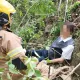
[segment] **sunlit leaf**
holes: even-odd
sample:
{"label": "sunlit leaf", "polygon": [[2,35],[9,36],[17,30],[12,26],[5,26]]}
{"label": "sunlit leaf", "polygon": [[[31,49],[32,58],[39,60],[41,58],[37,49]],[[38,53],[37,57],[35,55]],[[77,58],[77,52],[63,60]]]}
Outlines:
{"label": "sunlit leaf", "polygon": [[0,75],[3,73],[4,69],[5,68],[0,68]]}
{"label": "sunlit leaf", "polygon": [[31,59],[31,57],[27,59],[25,59],[25,64],[28,65],[26,64],[30,63]]}
{"label": "sunlit leaf", "polygon": [[32,77],[35,73],[33,70],[29,70],[27,75],[28,77]]}
{"label": "sunlit leaf", "polygon": [[35,70],[35,76],[37,77],[41,77],[41,74],[39,70]]}
{"label": "sunlit leaf", "polygon": [[9,66],[9,70],[11,73],[18,74],[19,72],[12,63],[12,61],[8,61],[6,64]]}
{"label": "sunlit leaf", "polygon": [[51,60],[47,59],[47,61],[46,59],[47,63],[51,63]]}
{"label": "sunlit leaf", "polygon": [[7,76],[8,80],[12,80],[12,79],[9,73],[7,73]]}

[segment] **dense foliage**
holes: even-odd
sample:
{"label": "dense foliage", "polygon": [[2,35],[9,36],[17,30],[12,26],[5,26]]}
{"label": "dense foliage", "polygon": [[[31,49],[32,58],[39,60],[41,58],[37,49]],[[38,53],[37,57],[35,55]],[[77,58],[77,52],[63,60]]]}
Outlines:
{"label": "dense foliage", "polygon": [[[27,47],[27,43],[35,41],[34,42],[40,41],[41,38],[43,38],[43,41],[38,43],[45,43],[42,45],[46,46],[45,45],[49,46],[55,38],[59,35],[60,31],[60,27],[62,27],[64,21],[68,20],[70,21],[74,21],[73,16],[74,18],[73,13],[75,14],[77,13],[76,17],[77,16],[80,16],[80,2],[73,3],[76,1],[68,0],[68,3],[67,5],[66,2],[67,0],[8,0],[9,2],[13,4],[16,9],[16,13],[13,17],[13,23],[11,28],[14,33],[18,35],[22,38],[22,44],[26,49]],[[38,77],[36,78],[41,77],[41,76],[40,72],[34,69],[35,68],[35,64],[34,66],[32,58],[25,58],[27,59],[26,62],[27,60],[28,69],[26,74],[28,75],[23,77],[25,78],[22,80],[26,80],[26,78],[32,78],[32,75],[36,75]],[[45,31],[45,29],[47,25],[52,26],[49,32],[49,35],[47,37],[44,35]],[[17,73],[19,72],[14,69],[15,67],[9,62],[8,64],[10,68],[10,72],[11,70],[13,74],[14,70],[16,74]],[[79,37],[80,33],[80,30],[79,30],[74,34]],[[0,69],[0,76],[4,70],[5,69]],[[10,75],[8,74],[7,74],[9,79],[10,79]],[[47,17],[49,20],[48,22]],[[52,18],[52,20],[50,19],[49,18]],[[41,79],[42,78],[38,79],[41,80]],[[61,1],[61,3],[59,2]],[[33,68],[32,66],[33,64]],[[56,16],[58,17],[55,17]]]}
{"label": "dense foliage", "polygon": [[[46,42],[42,41],[46,44],[44,45],[48,44],[49,46],[50,44],[59,34],[60,28],[62,25],[64,21],[64,19],[70,19],[66,17],[70,17],[69,16],[70,14],[67,14],[67,12],[68,12],[68,8],[73,6],[70,5],[74,2],[70,1],[72,0],[68,0],[68,4],[66,5],[66,0],[60,3],[61,0],[55,0],[57,1],[51,0],[22,0],[24,1],[20,0],[7,0],[12,3],[16,9],[16,14],[12,17],[14,17],[13,20],[13,24],[11,28],[15,33],[21,37],[22,37],[23,42],[22,43],[24,47],[27,47],[27,43],[30,42],[34,41],[32,40],[36,41],[37,39],[37,41],[42,37],[44,38],[45,37],[44,32],[45,34],[45,28],[47,25],[46,23],[50,23],[48,21],[45,23],[45,21],[47,17],[50,18],[48,17],[52,17],[51,16],[54,18],[52,19],[54,21],[51,23],[52,27],[51,31],[49,33],[51,37],[48,37],[50,40],[51,38],[50,43],[46,40]],[[55,19],[55,17],[53,17],[54,16],[57,16],[57,19]],[[64,12],[65,13],[66,12],[66,14],[68,15],[65,16]],[[69,9],[70,12],[73,9],[75,8],[73,8],[71,10]],[[78,6],[74,5],[76,9],[76,7]],[[67,5],[67,9],[66,9],[65,5],[66,7]],[[79,4],[77,3],[76,3],[77,5]],[[67,10],[67,11],[64,11],[66,10]]]}
{"label": "dense foliage", "polygon": [[25,44],[31,40],[40,38],[43,34],[44,28],[45,26],[44,19],[48,16],[54,15],[56,11],[56,7],[53,5],[55,5],[53,1],[52,3],[52,0],[47,0],[49,1],[45,0],[26,0],[28,1],[24,0],[25,1],[17,0],[12,0],[14,1],[10,1],[14,6],[15,8],[16,6],[16,10],[17,12],[14,16],[14,22],[12,27],[11,27],[14,32],[23,38],[23,44]]}
{"label": "dense foliage", "polygon": [[[66,5],[66,1],[61,2],[61,3],[60,5],[60,0],[55,1],[53,0],[54,1],[50,0],[22,0],[24,1],[20,0],[7,0],[12,3],[16,9],[16,14],[12,17],[14,17],[13,20],[13,24],[11,28],[13,31],[14,32],[21,37],[22,37],[23,42],[22,43],[24,47],[27,47],[27,43],[30,42],[34,41],[32,40],[36,41],[37,39],[37,41],[42,37],[44,38],[45,37],[44,32],[45,34],[45,28],[47,25],[48,22],[49,24],[48,20],[45,24],[45,21],[47,17],[51,17],[51,16],[54,18],[52,19],[54,21],[51,23],[52,27],[51,31],[49,32],[50,36],[49,34],[50,37],[46,37],[50,39],[47,42],[47,39],[45,43],[45,41],[42,41],[46,44],[44,45],[48,44],[49,46],[53,40],[59,35],[60,28],[62,25],[64,21],[64,19],[68,19],[67,20],[69,19],[69,15],[71,14],[68,13],[67,15],[68,10],[70,12],[70,11],[74,11],[72,9],[75,9],[73,8],[71,9],[70,7],[72,7],[70,4],[74,3],[70,0],[69,0],[67,5]],[[74,6],[76,10],[76,8],[78,6],[75,5]],[[65,10],[67,10],[66,13],[66,17],[65,15],[64,12],[65,14]],[[55,17],[53,17],[54,16],[57,16],[57,19],[55,19]],[[65,5],[66,6],[68,7],[68,8],[66,9]],[[77,3],[76,3],[77,5],[79,4]],[[69,8],[69,10],[68,9]]]}

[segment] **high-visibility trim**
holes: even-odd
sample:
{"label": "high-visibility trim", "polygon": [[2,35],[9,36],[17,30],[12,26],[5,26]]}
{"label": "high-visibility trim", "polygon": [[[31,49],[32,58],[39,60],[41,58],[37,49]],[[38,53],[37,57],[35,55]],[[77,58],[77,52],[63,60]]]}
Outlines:
{"label": "high-visibility trim", "polygon": [[19,48],[14,49],[11,51],[7,53],[7,57],[8,55],[10,58],[14,58],[13,57],[21,52],[23,52],[25,50],[21,47],[17,47]]}

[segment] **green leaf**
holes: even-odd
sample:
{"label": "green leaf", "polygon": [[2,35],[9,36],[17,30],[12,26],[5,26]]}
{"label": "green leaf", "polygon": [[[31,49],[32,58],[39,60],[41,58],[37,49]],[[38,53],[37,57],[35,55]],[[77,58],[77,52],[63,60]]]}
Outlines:
{"label": "green leaf", "polygon": [[9,71],[14,74],[18,74],[19,73],[18,69],[17,71],[14,65],[13,65],[11,61],[9,61],[5,64],[8,64],[9,68]]}
{"label": "green leaf", "polygon": [[49,79],[41,77],[38,77],[34,78],[34,80],[49,80]]}
{"label": "green leaf", "polygon": [[36,73],[32,70],[29,70],[28,73],[29,74],[26,76],[31,77]]}
{"label": "green leaf", "polygon": [[46,45],[46,50],[49,50],[51,48],[47,46]]}
{"label": "green leaf", "polygon": [[16,67],[11,63],[10,65],[9,63],[9,68],[14,69]]}
{"label": "green leaf", "polygon": [[30,67],[33,71],[34,69],[36,66],[36,65],[32,60],[30,63]]}
{"label": "green leaf", "polygon": [[26,58],[25,61],[26,66],[29,62],[30,64],[31,58],[30,56],[30,58]]}
{"label": "green leaf", "polygon": [[9,65],[13,62],[10,60],[5,63],[8,65]]}
{"label": "green leaf", "polygon": [[14,74],[19,74],[19,71],[15,70],[17,69],[9,68],[9,71]]}
{"label": "green leaf", "polygon": [[7,73],[7,76],[8,80],[12,80],[12,79],[9,73]]}
{"label": "green leaf", "polygon": [[47,59],[47,61],[46,59],[47,63],[51,63],[51,60]]}
{"label": "green leaf", "polygon": [[0,79],[1,80],[2,80],[1,76]]}
{"label": "green leaf", "polygon": [[4,70],[4,68],[0,68],[0,72],[3,72]]}
{"label": "green leaf", "polygon": [[0,74],[2,74],[4,70],[4,68],[0,68]]}
{"label": "green leaf", "polygon": [[27,80],[26,76],[24,76],[22,80]]}
{"label": "green leaf", "polygon": [[35,70],[35,76],[37,77],[41,77],[41,74],[39,70]]}

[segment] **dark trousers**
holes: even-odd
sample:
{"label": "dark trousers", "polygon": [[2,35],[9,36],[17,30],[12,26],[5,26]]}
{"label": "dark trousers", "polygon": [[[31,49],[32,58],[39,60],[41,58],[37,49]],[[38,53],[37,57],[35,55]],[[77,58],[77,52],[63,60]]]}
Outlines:
{"label": "dark trousers", "polygon": [[[37,54],[41,57],[37,59],[39,59],[39,61],[41,61],[47,58],[49,58],[50,60],[55,58],[59,58],[61,56],[62,50],[58,48],[54,48],[57,52],[54,51],[51,53],[48,52],[48,50],[42,49],[42,50],[36,50]],[[19,58],[12,60],[12,64],[14,64],[18,70],[24,70],[24,69],[27,69],[27,68]],[[34,56],[37,57],[34,52],[34,50],[31,51],[30,50],[26,50],[26,56]],[[57,52],[59,52],[58,54]],[[56,55],[54,56],[54,55]],[[59,53],[60,53],[60,54]]]}
{"label": "dark trousers", "polygon": [[[39,61],[41,61],[47,58],[48,58],[48,50],[43,49],[41,50],[36,50],[36,52],[40,57],[39,59],[38,57]],[[27,50],[26,52],[26,56],[33,56],[37,57],[33,49],[32,51]]]}
{"label": "dark trousers", "polygon": [[[44,49],[40,50],[36,50],[37,54],[41,57],[37,59],[39,59],[39,61],[41,61],[48,58],[49,59],[51,60],[55,58],[60,58],[62,53],[62,49],[58,48],[53,48],[55,49],[51,51],[53,52],[49,52],[49,51]],[[27,50],[26,52],[26,56],[36,56],[34,50],[31,51]],[[54,50],[55,50],[55,51],[54,52]]]}

